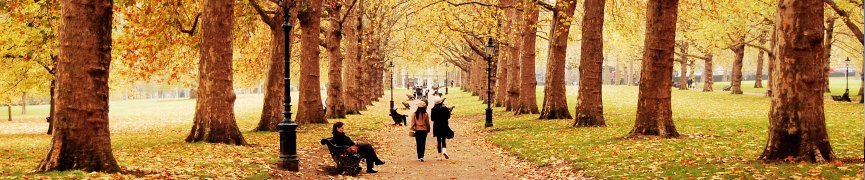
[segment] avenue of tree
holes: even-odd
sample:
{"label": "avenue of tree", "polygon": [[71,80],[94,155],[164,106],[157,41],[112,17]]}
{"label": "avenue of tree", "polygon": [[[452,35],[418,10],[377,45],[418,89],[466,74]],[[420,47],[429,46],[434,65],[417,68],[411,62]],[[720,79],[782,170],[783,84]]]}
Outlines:
{"label": "avenue of tree", "polygon": [[[605,69],[612,65],[621,73],[617,78],[626,84],[639,84],[639,97],[633,128],[627,137],[655,136],[669,139],[680,136],[672,119],[671,94],[676,76],[680,89],[687,90],[686,79],[695,80],[698,60],[702,62],[703,91],[712,92],[714,69],[720,67],[730,74],[732,94],[741,94],[746,65],[756,65],[756,88],[767,88],[772,101],[768,116],[769,126],[768,142],[759,160],[782,161],[791,157],[798,161],[833,161],[834,157],[827,133],[823,108],[823,96],[828,87],[829,70],[844,62],[834,55],[851,56],[858,71],[862,70],[862,0],[779,0],[736,1],[732,0],[648,0],[634,1],[604,0],[422,0],[310,0],[276,1],[240,0],[233,1],[203,0],[154,1],[70,0],[11,0],[0,4],[3,10],[0,20],[13,30],[2,34],[2,67],[12,70],[0,75],[6,79],[0,87],[0,99],[10,107],[12,94],[26,102],[28,92],[50,94],[52,144],[47,156],[38,167],[38,171],[73,170],[116,172],[120,169],[111,151],[107,111],[111,90],[129,88],[136,80],[173,84],[191,89],[197,102],[192,126],[185,141],[247,145],[233,113],[236,87],[262,84],[265,96],[261,119],[254,131],[276,131],[276,124],[282,120],[284,83],[293,83],[299,94],[295,120],[300,124],[322,123],[360,113],[384,95],[391,77],[408,72],[424,72],[428,67],[440,71],[449,71],[438,66],[445,63],[457,68],[456,81],[463,89],[516,115],[534,115],[541,119],[570,119],[575,127],[606,127],[601,95]],[[566,92],[566,71],[576,71],[579,75],[579,92]],[[485,47],[487,38],[493,38],[497,46],[492,62],[492,70],[488,73]],[[545,72],[543,97],[536,97],[538,68]],[[578,93],[576,113],[571,115],[565,95]],[[289,12],[294,29],[287,35],[282,30],[284,14]],[[291,55],[291,66],[285,70],[282,62],[286,53]],[[486,99],[487,83],[494,84],[492,99]],[[286,37],[290,43],[290,52],[284,52]],[[289,72],[293,79],[288,82],[282,77]],[[567,62],[577,57],[577,68]],[[395,71],[386,66],[390,63],[398,64]],[[764,67],[768,78],[763,86]],[[285,12],[280,6],[288,6],[292,10]],[[487,73],[494,77],[488,82]]]}

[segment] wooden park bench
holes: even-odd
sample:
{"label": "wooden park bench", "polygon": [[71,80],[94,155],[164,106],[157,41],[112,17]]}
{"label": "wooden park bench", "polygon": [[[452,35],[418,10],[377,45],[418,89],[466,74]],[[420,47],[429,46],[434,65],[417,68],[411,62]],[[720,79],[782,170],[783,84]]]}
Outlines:
{"label": "wooden park bench", "polygon": [[848,93],[846,93],[840,96],[834,96],[836,95],[831,96],[834,101],[853,102],[852,101],[852,99],[850,98]]}
{"label": "wooden park bench", "polygon": [[356,176],[360,173],[362,169],[360,165],[361,160],[361,156],[356,153],[351,153],[346,150],[351,146],[336,146],[331,142],[332,138],[326,138],[321,140],[321,144],[327,146],[332,158],[336,164],[336,169],[338,174],[346,173],[352,176]]}

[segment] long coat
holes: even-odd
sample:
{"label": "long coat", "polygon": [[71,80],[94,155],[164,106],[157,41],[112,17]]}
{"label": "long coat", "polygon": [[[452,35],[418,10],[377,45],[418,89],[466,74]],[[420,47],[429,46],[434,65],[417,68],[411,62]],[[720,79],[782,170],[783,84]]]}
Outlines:
{"label": "long coat", "polygon": [[449,120],[451,116],[451,113],[449,109],[445,107],[441,104],[436,104],[432,109],[430,115],[433,122],[433,135],[436,137],[440,137],[451,138],[454,136],[454,132],[452,130],[449,126]]}

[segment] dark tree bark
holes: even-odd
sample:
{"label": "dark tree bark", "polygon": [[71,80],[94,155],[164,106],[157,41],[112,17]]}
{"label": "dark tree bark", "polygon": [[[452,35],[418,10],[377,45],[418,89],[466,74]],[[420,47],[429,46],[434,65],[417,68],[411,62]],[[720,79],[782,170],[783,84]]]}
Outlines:
{"label": "dark tree bark", "polygon": [[[540,119],[571,119],[572,117],[569,111],[566,97],[565,78],[566,57],[567,53],[569,31],[572,19],[576,6],[576,0],[563,0],[556,2],[556,10],[553,14],[554,19],[551,26],[551,38],[549,48],[546,82],[545,81],[543,108],[540,115]],[[602,26],[603,18],[603,5],[604,1],[602,0],[595,5],[600,4],[600,7],[590,7],[586,10],[592,10],[593,15],[600,12],[600,19],[601,23],[592,24]],[[598,19],[598,16],[593,17]]]}
{"label": "dark tree bark", "polygon": [[579,86],[575,120],[573,126],[578,127],[583,127],[606,126],[603,114],[602,89],[602,78],[603,47],[603,29],[605,0],[587,0],[584,6],[584,10],[585,14],[583,18],[581,47],[579,73]]}
{"label": "dark tree bark", "polygon": [[90,0],[80,1],[62,0],[61,15],[58,40],[60,44],[60,51],[56,77],[58,92],[56,99],[57,113],[55,117],[51,145],[46,157],[42,160],[37,168],[38,172],[71,170],[96,171],[107,172],[111,173],[121,171],[112,153],[108,114],[108,106],[109,88],[108,83],[111,60],[111,50],[112,8],[114,3],[110,0]]}
{"label": "dark tree bark", "polygon": [[773,92],[774,82],[773,78],[775,73],[774,69],[775,65],[775,57],[777,57],[777,49],[773,47],[775,47],[777,43],[778,34],[777,29],[777,25],[776,25],[771,37],[770,41],[770,45],[772,48],[772,52],[770,53],[766,52],[769,54],[768,65],[768,78],[767,80],[768,84],[766,94],[767,97],[772,97],[773,95],[772,90]]}
{"label": "dark tree bark", "polygon": [[520,64],[520,82],[519,101],[516,107],[515,113],[516,115],[525,114],[537,114],[539,113],[537,105],[536,94],[536,86],[537,84],[535,75],[535,46],[539,13],[539,8],[534,5],[528,5],[524,7],[527,14],[522,32],[522,36]]}
{"label": "dark tree bark", "polygon": [[362,48],[362,28],[363,28],[361,20],[362,16],[362,8],[360,8],[351,12],[353,17],[347,19],[345,32],[346,44],[346,58],[344,64],[345,73],[344,74],[344,81],[345,88],[344,92],[345,106],[345,110],[346,114],[360,114],[362,106],[359,93],[363,92],[360,88],[361,83],[361,68]]}
{"label": "dark tree bark", "polygon": [[680,75],[679,82],[679,90],[686,90],[688,89],[687,78],[686,80],[688,70],[687,67],[688,58],[687,54],[688,50],[688,43],[684,43],[680,48],[682,51],[682,53],[679,58],[678,61],[680,65],[680,70],[679,77]]}
{"label": "dark tree bark", "polygon": [[302,31],[301,38],[301,49],[300,88],[298,111],[296,118],[298,123],[327,123],[324,112],[320,89],[319,50],[320,38],[319,40],[322,2],[321,0],[303,0],[299,8],[298,17]]}
{"label": "dark tree bark", "polygon": [[[763,88],[762,82],[763,76],[763,69],[764,53],[766,53],[762,50],[758,50],[757,61],[757,66],[755,83],[754,88]],[[761,46],[765,44],[767,40],[765,39],[766,32],[764,31],[760,36],[758,41]]]}
{"label": "dark tree bark", "polygon": [[[500,58],[497,65],[497,71],[495,97],[496,95],[495,106],[498,107],[502,107],[511,108],[508,104],[509,94],[507,93],[509,86],[513,86],[509,82],[509,78],[512,74],[510,68],[509,70],[510,61],[515,60],[510,57],[510,45],[500,45],[501,52],[499,55]],[[509,18],[502,21],[503,26],[501,30],[507,34],[511,34],[513,27],[513,21]],[[501,0],[499,4],[501,6],[505,6],[505,7],[514,5],[514,0]],[[514,12],[514,8],[508,8],[504,10],[505,16],[511,16]],[[510,44],[514,42],[506,39],[506,40]]]}
{"label": "dark tree bark", "polygon": [[512,42],[509,48],[510,48],[508,65],[508,69],[511,73],[508,78],[508,83],[509,87],[507,92],[508,96],[506,107],[506,111],[516,111],[520,101],[520,83],[521,61],[522,38],[521,33],[523,28],[523,24],[525,20],[524,8],[520,7],[526,3],[523,1],[516,1],[516,6],[519,8],[514,8],[513,14],[510,14],[511,27],[510,35]]}
{"label": "dark tree bark", "polygon": [[49,126],[46,134],[52,134],[53,132],[55,115],[56,111],[56,95],[55,97],[56,89],[56,76],[52,71],[52,75],[55,78],[51,80],[50,89],[49,96],[50,94],[49,111],[49,116],[47,119]]}
{"label": "dark tree bark", "polygon": [[772,98],[771,107],[769,113],[769,133],[767,145],[759,159],[769,161],[781,161],[786,160],[815,162],[820,160],[831,161],[835,159],[826,129],[823,99],[824,88],[823,84],[826,80],[823,76],[824,49],[822,45],[824,37],[823,25],[824,7],[820,1],[793,0],[779,2],[778,11],[778,41],[776,45],[776,65],[773,88],[775,94]]}
{"label": "dark tree bark", "polygon": [[710,54],[706,54],[706,58],[704,60],[704,81],[703,92],[713,92],[714,75],[713,74],[713,56]]}
{"label": "dark tree bark", "polygon": [[634,127],[629,136],[634,137],[648,135],[666,137],[679,137],[672,118],[671,101],[671,80],[673,65],[673,58],[675,45],[676,25],[678,5],[678,0],[649,0],[647,8],[647,26],[641,78],[640,83],[637,115]]}
{"label": "dark tree bark", "polygon": [[328,53],[329,62],[328,67],[328,76],[327,105],[326,118],[346,118],[345,105],[345,99],[343,95],[342,77],[343,55],[341,52],[342,28],[342,19],[343,13],[341,0],[328,0],[329,8],[328,8],[330,16],[329,21],[330,26],[326,30],[325,38],[327,42],[325,48]]}
{"label": "dark tree bark", "polygon": [[743,94],[741,89],[742,73],[744,53],[745,48],[745,44],[740,42],[740,43],[730,48],[730,49],[735,55],[732,69],[731,86],[731,94]]}
{"label": "dark tree bark", "polygon": [[207,0],[202,4],[203,8],[201,30],[201,53],[199,65],[199,76],[198,95],[193,126],[190,133],[186,139],[187,142],[199,142],[220,143],[238,145],[245,145],[246,143],[236,123],[234,111],[234,103],[237,97],[234,93],[232,76],[232,59],[233,49],[232,45],[234,20],[233,16],[234,10],[234,1]]}
{"label": "dark tree bark", "polygon": [[824,75],[823,75],[826,80],[824,84],[826,93],[831,93],[828,80],[829,78],[830,65],[831,61],[830,59],[831,55],[832,43],[834,28],[835,17],[827,17],[826,21],[825,32],[825,37],[823,42],[824,52],[823,66],[824,68]]}
{"label": "dark tree bark", "polygon": [[[285,82],[284,75],[285,71],[284,62],[284,58],[285,54],[284,49],[285,35],[281,26],[284,20],[283,9],[279,8],[274,9],[276,13],[272,16],[268,15],[257,3],[256,0],[250,0],[250,4],[255,8],[264,23],[269,27],[271,35],[270,50],[270,56],[269,67],[266,84],[266,89],[264,93],[264,103],[260,120],[254,131],[277,131],[276,125],[283,120],[284,103],[285,93]],[[296,17],[296,10],[292,10],[292,17]],[[294,24],[298,19],[292,18],[290,22]],[[293,42],[294,38],[290,38],[289,41]]]}

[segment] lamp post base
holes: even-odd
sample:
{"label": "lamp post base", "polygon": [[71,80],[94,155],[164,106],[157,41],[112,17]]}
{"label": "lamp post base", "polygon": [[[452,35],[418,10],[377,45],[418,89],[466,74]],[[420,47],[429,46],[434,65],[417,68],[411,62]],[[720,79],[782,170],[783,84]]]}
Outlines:
{"label": "lamp post base", "polygon": [[285,170],[289,171],[298,172],[299,170],[299,159],[295,156],[280,156],[279,160],[277,165],[279,170]]}
{"label": "lamp post base", "polygon": [[493,125],[492,119],[493,115],[493,110],[489,108],[487,108],[486,111],[486,116],[485,127],[492,127]]}

